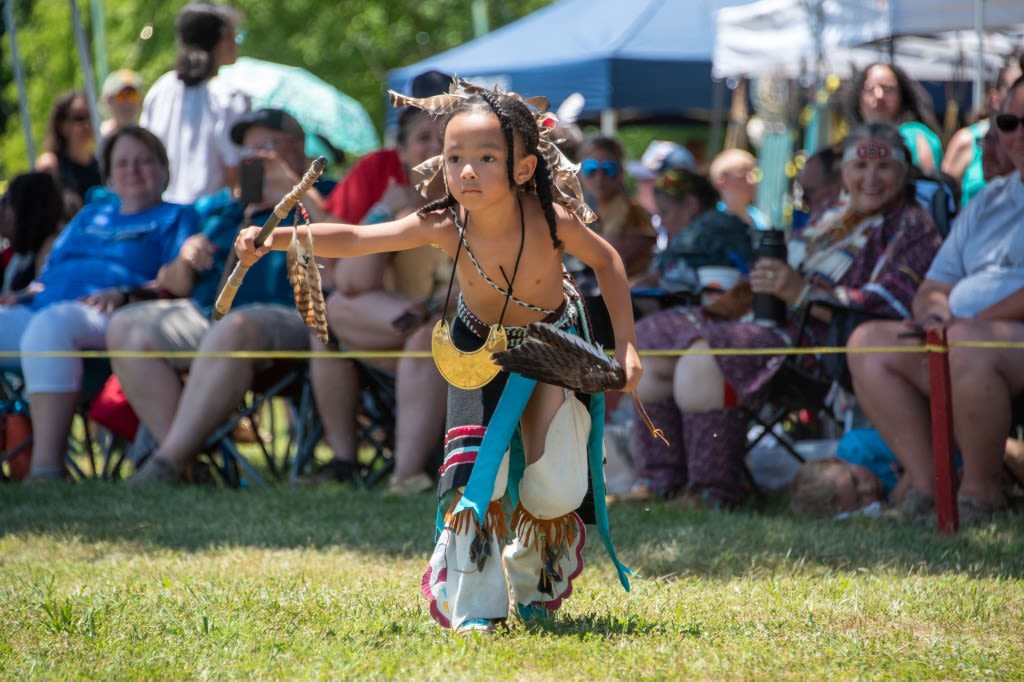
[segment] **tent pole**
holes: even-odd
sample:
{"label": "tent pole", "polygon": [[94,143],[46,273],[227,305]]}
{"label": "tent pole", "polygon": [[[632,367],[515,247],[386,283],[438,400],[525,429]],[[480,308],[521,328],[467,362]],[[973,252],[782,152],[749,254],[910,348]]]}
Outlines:
{"label": "tent pole", "polygon": [[601,113],[600,125],[602,134],[606,136],[615,136],[617,129],[617,115],[615,109],[604,109]]}
{"label": "tent pole", "polygon": [[93,37],[93,50],[95,62],[97,87],[99,87],[110,71],[107,50],[107,39],[105,27],[103,0],[90,0],[91,21]]}
{"label": "tent pole", "polygon": [[726,78],[722,78],[713,82],[712,103],[712,114],[709,144],[709,158],[713,158],[721,151],[722,147],[725,107]]}
{"label": "tent pole", "polygon": [[474,31],[474,38],[478,38],[488,33],[489,29],[488,8],[486,0],[472,0],[471,9],[472,23]]}
{"label": "tent pole", "polygon": [[11,58],[18,90],[19,108],[23,130],[26,140],[26,150],[28,157],[28,166],[32,168],[36,155],[31,120],[28,109],[27,96],[23,65],[20,59],[17,44],[17,29],[12,0],[4,0],[3,5],[5,28],[9,37],[11,46]]}
{"label": "tent pole", "polygon": [[976,111],[981,111],[984,94],[984,51],[983,40],[984,26],[985,0],[974,0],[974,19],[977,43],[977,63],[974,76],[972,97],[974,107]]}
{"label": "tent pole", "polygon": [[96,83],[85,35],[83,29],[78,7],[76,0],[69,0],[72,22],[81,64],[86,95],[89,102],[91,117],[94,131],[99,135],[100,123],[96,92]]}

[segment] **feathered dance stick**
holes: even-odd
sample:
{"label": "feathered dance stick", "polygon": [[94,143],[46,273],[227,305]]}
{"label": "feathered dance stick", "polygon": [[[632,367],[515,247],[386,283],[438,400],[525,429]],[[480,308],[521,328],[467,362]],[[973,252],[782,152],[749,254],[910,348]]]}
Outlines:
{"label": "feathered dance stick", "polygon": [[[260,247],[273,230],[317,180],[326,168],[327,159],[321,155],[313,162],[300,181],[276,206],[261,229],[255,242]],[[230,309],[233,301],[249,267],[239,262],[235,266],[219,294],[214,306],[212,317],[215,321],[221,319]]]}

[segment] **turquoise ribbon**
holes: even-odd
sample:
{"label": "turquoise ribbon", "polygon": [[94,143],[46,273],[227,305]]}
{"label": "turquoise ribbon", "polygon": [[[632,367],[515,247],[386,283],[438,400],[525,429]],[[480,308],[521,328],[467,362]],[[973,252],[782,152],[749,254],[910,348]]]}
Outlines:
{"label": "turquoise ribbon", "polygon": [[494,492],[494,485],[503,457],[518,427],[520,418],[532,394],[537,382],[511,372],[481,443],[468,481],[461,498],[453,511],[456,514],[465,509],[472,509],[476,515],[480,524],[484,524],[486,512]]}
{"label": "turquoise ribbon", "polygon": [[588,443],[588,452],[594,502],[596,523],[600,536],[608,554],[616,568],[620,582],[626,591],[630,591],[629,576],[636,574],[619,560],[610,536],[610,526],[606,501],[606,491],[603,468],[603,437],[605,418],[605,396],[601,394],[590,395],[590,404],[591,428]]}

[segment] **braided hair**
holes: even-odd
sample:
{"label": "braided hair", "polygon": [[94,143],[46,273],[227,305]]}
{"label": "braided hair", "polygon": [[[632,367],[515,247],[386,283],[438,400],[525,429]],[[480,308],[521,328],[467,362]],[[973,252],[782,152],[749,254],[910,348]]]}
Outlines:
{"label": "braided hair", "polygon": [[[528,106],[519,98],[503,93],[488,91],[479,91],[458,104],[442,122],[442,139],[446,132],[448,122],[459,113],[478,110],[493,113],[499,121],[508,149],[507,162],[507,173],[510,188],[516,188],[514,177],[515,153],[515,135],[519,136],[525,154],[532,154],[538,160],[533,178],[523,185],[526,190],[535,190],[540,200],[554,248],[561,249],[563,245],[557,234],[557,218],[554,208],[553,178],[545,158],[539,149],[540,137],[536,121]],[[417,212],[421,215],[454,207],[457,202],[448,190],[445,196],[424,206]]]}

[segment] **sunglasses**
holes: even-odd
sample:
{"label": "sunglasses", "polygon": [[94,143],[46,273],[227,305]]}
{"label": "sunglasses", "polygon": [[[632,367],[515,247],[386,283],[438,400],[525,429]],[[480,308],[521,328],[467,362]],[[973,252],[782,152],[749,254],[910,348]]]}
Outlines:
{"label": "sunglasses", "polygon": [[1000,114],[995,117],[996,124],[1000,131],[1010,133],[1016,130],[1020,124],[1024,123],[1024,116],[1018,117],[1012,114]]}
{"label": "sunglasses", "polygon": [[133,88],[125,88],[110,97],[112,100],[118,102],[127,102],[136,103],[140,101],[140,95],[139,91]]}
{"label": "sunglasses", "polygon": [[617,178],[622,168],[619,163],[611,160],[601,161],[594,159],[588,159],[581,162],[581,173],[586,177],[591,177],[600,172],[609,178]]}
{"label": "sunglasses", "polygon": [[72,114],[68,116],[68,120],[75,123],[82,123],[91,122],[91,116],[88,114]]}

